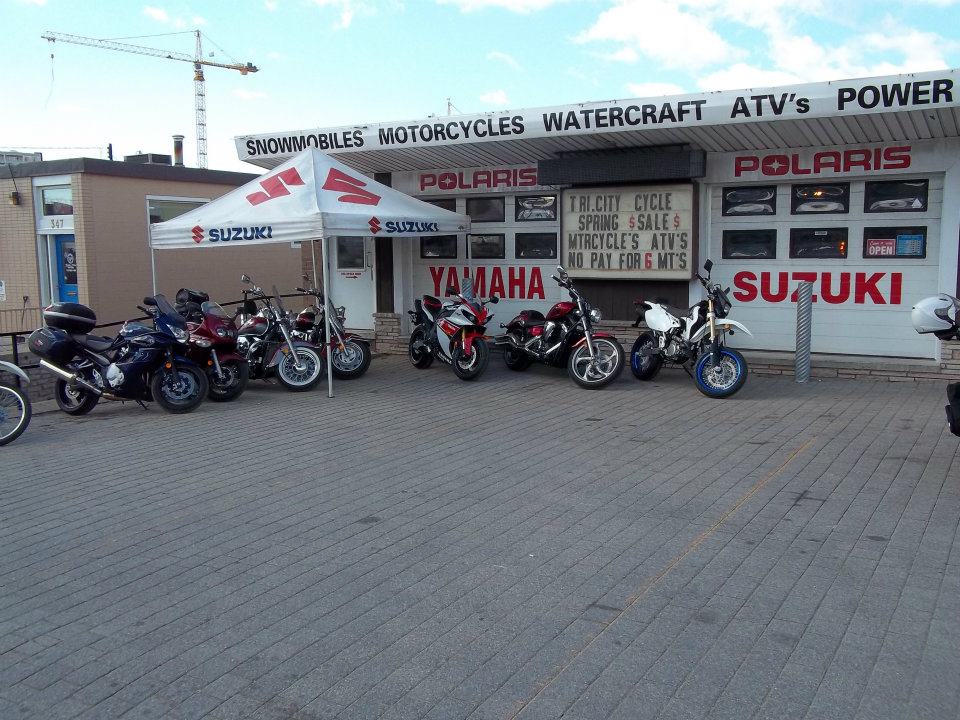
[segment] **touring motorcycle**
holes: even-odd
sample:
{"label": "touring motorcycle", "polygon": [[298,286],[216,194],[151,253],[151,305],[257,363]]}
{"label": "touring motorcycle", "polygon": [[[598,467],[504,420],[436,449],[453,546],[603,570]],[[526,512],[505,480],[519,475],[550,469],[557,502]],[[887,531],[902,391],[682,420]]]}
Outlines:
{"label": "touring motorcycle", "polygon": [[[944,293],[937,296],[925,298],[917,303],[911,310],[911,321],[916,331],[921,334],[933,334],[940,340],[960,339],[960,299]],[[952,383],[947,385],[947,397],[948,403],[945,407],[949,428],[952,434],[960,436],[960,383]]]}
{"label": "touring motorcycle", "polygon": [[[249,362],[250,378],[265,379],[274,375],[286,389],[293,391],[305,391],[314,387],[321,379],[324,367],[319,348],[310,343],[293,339],[291,322],[275,286],[270,297],[245,274],[240,279],[251,287],[245,292],[253,295],[255,299],[245,299],[242,310],[248,317],[238,330],[237,350]],[[256,299],[262,303],[262,308],[257,310]]]}
{"label": "touring motorcycle", "polygon": [[233,316],[229,315],[219,304],[210,301],[206,292],[181,288],[177,293],[175,309],[187,320],[189,339],[186,355],[206,370],[209,386],[208,399],[220,402],[230,401],[240,396],[246,387],[249,377],[249,367],[246,359],[237,352],[238,329]]}
{"label": "touring motorcycle", "polygon": [[[407,311],[412,317],[414,326],[408,345],[409,357],[415,368],[424,369],[430,366],[435,358],[452,365],[455,374],[462,380],[474,380],[482,374],[489,362],[489,348],[485,334],[486,323],[494,316],[476,296],[472,282],[467,281],[459,293],[452,287],[447,287],[447,294],[452,296],[452,300],[445,302],[427,294],[415,302],[415,311]],[[487,302],[496,304],[500,299],[493,294]]]}
{"label": "touring motorcycle", "polygon": [[[345,331],[345,307],[335,307],[330,299],[324,300],[324,294],[315,288],[309,289],[298,287],[297,292],[313,297],[314,304],[303,309],[296,317],[293,324],[293,338],[305,341],[322,348],[323,358],[328,350],[332,352],[331,363],[334,377],[342,379],[352,379],[362,376],[367,370],[373,358],[369,342],[357,335]],[[327,345],[324,312],[328,312],[331,331],[333,337]]]}
{"label": "touring motorcycle", "polygon": [[553,280],[568,291],[571,301],[557,302],[545,315],[535,310],[524,310],[504,326],[507,332],[495,339],[496,344],[504,348],[504,359],[508,368],[517,371],[525,370],[535,361],[555,366],[566,366],[570,377],[581,387],[596,389],[607,385],[618,377],[624,366],[624,350],[613,334],[593,330],[593,323],[602,320],[600,310],[591,307],[576,289],[563,267],[557,266],[558,276],[552,276]]}
{"label": "touring motorcycle", "polygon": [[[0,383],[0,447],[13,441],[22,434],[30,422],[32,411],[30,399],[21,388]],[[0,372],[7,372],[13,374],[24,383],[29,383],[29,379],[26,373],[17,366],[11,363],[0,361]]]}
{"label": "touring motorcycle", "polygon": [[40,365],[60,377],[55,386],[55,398],[60,409],[69,415],[82,415],[90,412],[102,398],[109,400],[155,401],[165,410],[172,413],[184,413],[194,410],[208,394],[208,382],[205,372],[185,355],[189,336],[185,320],[162,294],[144,298],[139,309],[152,319],[153,327],[134,320],[124,323],[115,339],[87,334],[96,325],[96,315],[88,306],[74,303],[56,303],[43,310],[45,325],[31,334],[28,340],[30,350],[41,358]]}
{"label": "touring motorcycle", "polygon": [[633,327],[645,321],[650,331],[640,333],[631,350],[631,370],[639,380],[649,381],[654,379],[665,362],[681,366],[691,375],[701,393],[714,398],[727,398],[737,392],[746,382],[748,370],[746,361],[739,352],[725,346],[724,339],[727,332],[733,335],[737,329],[751,336],[751,332],[742,324],[727,317],[732,306],[728,296],[729,288],[725,290],[709,279],[713,264],[709,258],[703,265],[708,277],[697,274],[697,278],[706,290],[707,298],[686,310],[651,301],[637,301],[641,311]]}

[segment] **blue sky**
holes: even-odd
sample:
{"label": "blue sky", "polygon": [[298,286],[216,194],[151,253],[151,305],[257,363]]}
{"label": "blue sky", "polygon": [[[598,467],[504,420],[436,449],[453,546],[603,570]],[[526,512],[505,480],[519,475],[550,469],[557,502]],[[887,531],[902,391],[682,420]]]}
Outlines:
{"label": "blue sky", "polygon": [[[149,1],[0,0],[4,89],[0,115],[0,149],[42,145],[45,158],[103,155],[106,144],[112,141],[116,156],[142,151],[170,153],[172,133],[185,134],[187,164],[195,162],[192,67],[185,63],[41,40],[43,30],[102,38],[125,38],[200,29],[211,41],[204,48],[219,62],[252,61],[262,71],[245,77],[231,70],[207,70],[208,148],[211,168],[258,170],[236,159],[234,135],[446,115],[448,98],[463,113],[710,90],[725,90],[936,69],[960,66],[960,0],[831,0],[353,0]],[[178,34],[159,37],[136,37],[125,42],[193,53],[193,37]]]}

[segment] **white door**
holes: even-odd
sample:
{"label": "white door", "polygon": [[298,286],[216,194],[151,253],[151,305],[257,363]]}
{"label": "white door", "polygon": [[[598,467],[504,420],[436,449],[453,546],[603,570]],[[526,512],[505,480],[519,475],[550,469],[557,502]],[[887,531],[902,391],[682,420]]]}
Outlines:
{"label": "white door", "polygon": [[352,329],[374,330],[375,297],[374,256],[375,249],[373,237],[341,236],[330,239],[329,244],[331,255],[331,299],[336,306],[346,306],[346,327]]}

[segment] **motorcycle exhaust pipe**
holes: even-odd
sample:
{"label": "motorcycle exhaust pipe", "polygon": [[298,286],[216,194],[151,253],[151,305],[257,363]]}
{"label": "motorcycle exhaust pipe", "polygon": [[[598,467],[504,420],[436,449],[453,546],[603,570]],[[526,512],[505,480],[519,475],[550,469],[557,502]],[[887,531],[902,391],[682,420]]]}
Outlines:
{"label": "motorcycle exhaust pipe", "polygon": [[104,395],[103,391],[99,388],[75,374],[61,368],[41,358],[39,365],[52,372],[68,382],[72,385],[80,385],[86,390],[93,393],[99,397]]}

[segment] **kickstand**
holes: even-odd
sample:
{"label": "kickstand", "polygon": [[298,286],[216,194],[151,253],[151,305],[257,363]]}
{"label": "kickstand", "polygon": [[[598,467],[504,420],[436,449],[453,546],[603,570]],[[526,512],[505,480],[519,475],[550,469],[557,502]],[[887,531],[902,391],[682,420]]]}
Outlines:
{"label": "kickstand", "polygon": [[141,406],[141,408],[145,410],[149,410],[142,400],[136,400],[137,404]]}
{"label": "kickstand", "polygon": [[684,363],[682,366],[684,370],[692,380],[694,377],[692,373],[689,368],[687,363]]}

